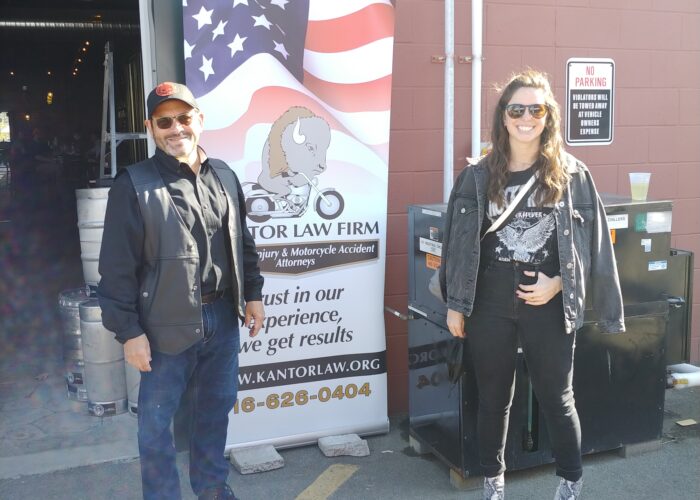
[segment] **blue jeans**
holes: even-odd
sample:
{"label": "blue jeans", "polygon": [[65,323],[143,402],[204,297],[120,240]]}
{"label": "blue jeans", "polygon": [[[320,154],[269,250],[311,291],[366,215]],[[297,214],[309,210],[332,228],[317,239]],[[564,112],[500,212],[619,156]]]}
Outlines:
{"label": "blue jeans", "polygon": [[229,467],[224,455],[229,413],[237,398],[238,354],[240,342],[238,320],[230,295],[202,307],[204,338],[180,354],[174,356],[152,351],[151,372],[142,372],[138,406],[138,439],[144,499],[176,500],[181,498],[171,423],[190,379],[194,387],[194,403],[189,462],[190,483],[195,494],[200,495],[204,489],[225,483]]}
{"label": "blue jeans", "polygon": [[[581,442],[581,431],[573,393],[573,362],[575,346],[575,333],[566,334],[561,292],[541,307],[528,305],[514,294],[519,283],[530,284],[537,280],[523,274],[524,270],[537,270],[528,265],[495,262],[480,268],[473,314],[466,319],[465,327],[474,365],[479,397],[477,427],[480,461],[486,477],[495,477],[506,470],[504,457],[510,409],[514,394],[515,374],[518,344],[522,347],[532,386],[544,415],[556,463],[556,474],[574,482],[582,477]],[[555,273],[550,270],[540,269],[550,277]]]}

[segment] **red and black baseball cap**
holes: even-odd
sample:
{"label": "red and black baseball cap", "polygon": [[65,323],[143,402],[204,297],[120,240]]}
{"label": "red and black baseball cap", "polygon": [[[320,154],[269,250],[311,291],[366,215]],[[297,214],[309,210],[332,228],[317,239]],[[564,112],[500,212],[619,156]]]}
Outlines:
{"label": "red and black baseball cap", "polygon": [[147,105],[148,119],[151,119],[153,113],[158,105],[168,100],[175,99],[182,101],[190,106],[194,108],[199,108],[194,97],[190,90],[183,84],[171,82],[162,82],[153,89],[148,96],[147,101]]}

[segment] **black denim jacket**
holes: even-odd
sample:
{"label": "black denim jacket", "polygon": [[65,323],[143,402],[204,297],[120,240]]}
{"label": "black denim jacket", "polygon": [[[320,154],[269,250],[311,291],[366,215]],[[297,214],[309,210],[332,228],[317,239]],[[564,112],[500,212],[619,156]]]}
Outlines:
{"label": "black denim jacket", "polygon": [[[624,332],[623,304],[616,263],[604,208],[587,167],[568,153],[565,161],[571,180],[562,198],[554,207],[561,274],[565,327],[568,334],[582,327],[587,291],[592,295],[592,305],[597,314],[599,329],[606,334]],[[489,176],[486,163],[483,159],[478,165],[465,167],[456,180],[448,203],[443,244],[440,283],[443,298],[449,308],[469,316],[473,309],[480,255],[480,234],[487,198],[486,194]]]}

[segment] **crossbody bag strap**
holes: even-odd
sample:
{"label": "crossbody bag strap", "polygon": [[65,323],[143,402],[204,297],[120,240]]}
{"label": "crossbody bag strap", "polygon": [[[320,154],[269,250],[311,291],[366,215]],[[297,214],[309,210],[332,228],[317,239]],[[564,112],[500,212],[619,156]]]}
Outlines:
{"label": "crossbody bag strap", "polygon": [[521,188],[516,195],[503,212],[491,225],[484,234],[481,239],[483,239],[489,233],[497,231],[503,225],[513,212],[521,203],[521,202],[530,192],[536,180],[536,176],[534,173]]}

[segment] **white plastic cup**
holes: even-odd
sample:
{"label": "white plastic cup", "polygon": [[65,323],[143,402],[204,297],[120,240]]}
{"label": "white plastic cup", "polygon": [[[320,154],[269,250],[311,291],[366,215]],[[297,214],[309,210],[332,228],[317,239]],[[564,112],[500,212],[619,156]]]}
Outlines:
{"label": "white plastic cup", "polygon": [[632,200],[645,201],[647,198],[648,191],[651,173],[629,172],[631,195]]}

